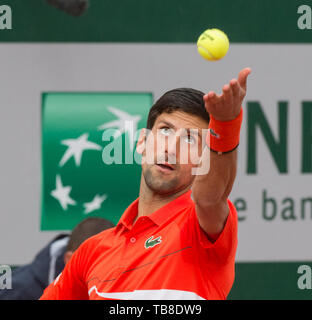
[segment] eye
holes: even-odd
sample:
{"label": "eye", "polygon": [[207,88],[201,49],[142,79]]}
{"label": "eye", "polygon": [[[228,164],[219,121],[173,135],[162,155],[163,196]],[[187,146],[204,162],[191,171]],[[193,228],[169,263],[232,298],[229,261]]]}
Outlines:
{"label": "eye", "polygon": [[186,136],[183,138],[186,143],[191,144],[195,144],[196,141],[195,140],[192,136],[188,135],[189,136]]}
{"label": "eye", "polygon": [[168,127],[164,127],[160,129],[160,131],[163,135],[168,136],[170,135],[172,130]]}

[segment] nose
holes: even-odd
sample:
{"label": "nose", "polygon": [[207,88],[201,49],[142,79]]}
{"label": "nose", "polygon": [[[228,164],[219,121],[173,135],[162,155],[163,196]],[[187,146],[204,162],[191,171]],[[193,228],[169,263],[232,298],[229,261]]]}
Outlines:
{"label": "nose", "polygon": [[162,133],[158,133],[157,136],[157,152],[156,150],[157,157],[157,161],[161,160],[162,161],[167,161],[171,163],[176,163],[176,158],[178,141],[178,137],[177,135],[173,133],[165,137]]}
{"label": "nose", "polygon": [[176,156],[177,152],[179,138],[177,134],[173,134],[173,135],[168,137],[166,140],[166,144],[165,151],[169,156],[170,157]]}

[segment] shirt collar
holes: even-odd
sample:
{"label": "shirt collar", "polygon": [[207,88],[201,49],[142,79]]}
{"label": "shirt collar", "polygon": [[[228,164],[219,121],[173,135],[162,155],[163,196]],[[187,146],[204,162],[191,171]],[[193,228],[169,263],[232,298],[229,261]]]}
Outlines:
{"label": "shirt collar", "polygon": [[[194,203],[191,197],[192,190],[189,190],[180,196],[149,215],[147,217],[152,220],[155,224],[159,226],[169,219],[171,217],[183,209]],[[130,204],[123,214],[118,222],[116,230],[122,225],[130,230],[132,227],[132,223],[138,213],[138,209],[139,197],[135,201]]]}

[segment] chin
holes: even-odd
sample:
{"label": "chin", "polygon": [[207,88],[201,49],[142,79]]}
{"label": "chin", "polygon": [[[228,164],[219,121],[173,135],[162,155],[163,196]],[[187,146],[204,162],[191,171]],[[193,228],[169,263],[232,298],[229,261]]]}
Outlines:
{"label": "chin", "polygon": [[162,182],[156,181],[154,181],[150,183],[147,183],[147,186],[156,193],[160,194],[164,194],[173,193],[177,188],[175,181]]}
{"label": "chin", "polygon": [[[177,190],[179,185],[179,181],[177,177],[173,177],[170,179],[166,179],[165,177],[161,176],[151,168],[147,168],[143,173],[144,180],[147,187],[156,193],[161,194],[165,194],[172,193],[176,190]],[[167,178],[169,178],[168,175]]]}

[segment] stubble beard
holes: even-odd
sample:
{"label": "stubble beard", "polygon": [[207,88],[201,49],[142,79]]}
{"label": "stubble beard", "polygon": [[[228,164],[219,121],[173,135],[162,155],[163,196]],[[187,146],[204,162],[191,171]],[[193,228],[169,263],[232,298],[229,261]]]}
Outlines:
{"label": "stubble beard", "polygon": [[145,182],[145,183],[149,189],[158,194],[165,194],[174,193],[178,188],[179,184],[179,180],[176,176],[166,181],[160,177],[162,176],[158,176],[152,172],[152,166],[150,166],[143,170],[143,175]]}

